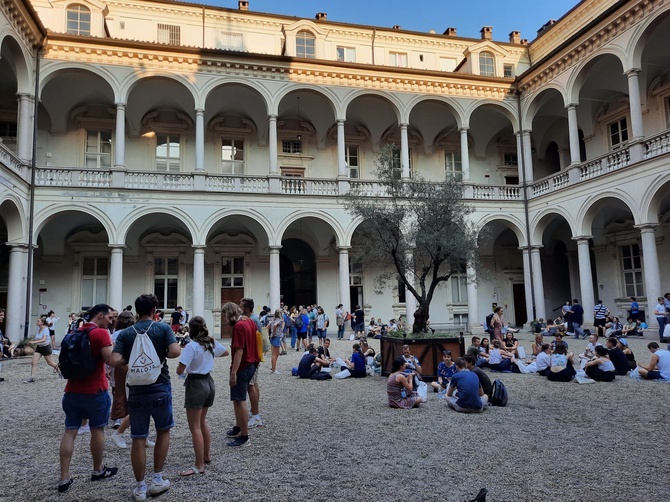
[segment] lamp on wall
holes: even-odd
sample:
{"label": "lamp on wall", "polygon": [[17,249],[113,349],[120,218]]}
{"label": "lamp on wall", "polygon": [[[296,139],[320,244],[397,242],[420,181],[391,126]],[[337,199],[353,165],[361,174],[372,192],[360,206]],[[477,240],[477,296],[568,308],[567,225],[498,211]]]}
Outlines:
{"label": "lamp on wall", "polygon": [[[297,99],[298,115],[298,125],[300,131],[301,126],[301,121],[300,102],[300,98],[298,95]],[[302,134],[301,136],[300,132],[297,135],[297,139],[299,142],[302,138]]]}

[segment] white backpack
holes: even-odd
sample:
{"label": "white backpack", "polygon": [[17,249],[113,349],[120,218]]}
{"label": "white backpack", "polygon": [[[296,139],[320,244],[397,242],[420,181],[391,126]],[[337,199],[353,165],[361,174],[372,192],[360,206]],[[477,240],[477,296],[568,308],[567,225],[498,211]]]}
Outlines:
{"label": "white backpack", "polygon": [[140,332],[133,326],[136,335],[130,355],[126,380],[126,385],[131,386],[135,386],[150,385],[156,382],[161,373],[162,365],[159,358],[153,343],[147,333],[152,328],[153,321],[145,331]]}

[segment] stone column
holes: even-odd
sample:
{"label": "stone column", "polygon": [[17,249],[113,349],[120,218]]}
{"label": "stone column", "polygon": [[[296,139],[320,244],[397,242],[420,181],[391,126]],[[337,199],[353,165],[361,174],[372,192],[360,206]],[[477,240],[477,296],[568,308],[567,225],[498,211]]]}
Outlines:
{"label": "stone column", "polygon": [[569,141],[570,151],[571,165],[579,164],[581,161],[581,156],[579,142],[579,135],[577,113],[577,104],[571,104],[567,106],[568,116],[568,123]]}
{"label": "stone column", "polygon": [[[407,332],[411,332],[414,320],[414,313],[416,312],[417,306],[416,299],[407,287],[406,290],[405,296],[406,310],[406,328]],[[412,250],[406,251],[407,270],[406,277],[409,283],[414,287],[415,283],[414,267],[413,254]]]}
{"label": "stone column", "polygon": [[194,250],[193,261],[193,295],[192,316],[204,316],[205,306],[205,257],[206,245],[193,245]]}
{"label": "stone column", "polygon": [[573,238],[577,243],[581,297],[579,299],[585,314],[585,322],[592,315],[594,306],[594,296],[589,243],[590,236],[580,236]]}
{"label": "stone column", "polygon": [[649,310],[653,310],[654,301],[657,297],[661,296],[665,293],[661,289],[660,273],[659,266],[656,240],[655,229],[656,225],[642,225],[638,227],[640,229],[644,270],[644,290],[646,294]]}
{"label": "stone column", "polygon": [[32,157],[33,127],[34,105],[34,99],[32,95],[22,93],[18,93],[17,141],[17,156],[24,161],[30,161]]}
{"label": "stone column", "polygon": [[339,284],[339,303],[342,303],[345,312],[351,312],[350,297],[349,260],[349,246],[338,246],[339,260],[339,272],[338,276]]}
{"label": "stone column", "polygon": [[477,287],[476,280],[476,271],[472,266],[468,265],[466,271],[467,281],[468,311],[468,325],[471,331],[475,328],[481,328],[482,322],[480,319]]}
{"label": "stone column", "polygon": [[463,181],[470,181],[469,149],[468,144],[468,127],[462,127],[459,129],[460,135],[461,163],[462,165],[462,177]]}
{"label": "stone column", "polygon": [[338,178],[343,178],[348,177],[348,174],[346,166],[345,134],[345,121],[342,119],[337,119],[337,142],[338,164]]}
{"label": "stone column", "polygon": [[27,285],[26,279],[26,275],[28,260],[28,246],[25,244],[8,244],[10,253],[9,258],[5,331],[4,335],[13,342],[17,342],[23,339],[24,330],[26,289]]}
{"label": "stone column", "polygon": [[642,111],[639,82],[639,69],[632,69],[625,73],[628,80],[629,102],[631,121],[631,140],[636,139],[640,139],[644,137],[643,128]]}
{"label": "stone column", "polygon": [[108,293],[109,305],[113,308],[119,311],[123,308],[122,301],[123,273],[123,256],[125,245],[123,244],[109,244],[110,252],[110,267],[108,287],[109,288]]}
{"label": "stone column", "polygon": [[273,311],[279,308],[281,300],[281,287],[280,264],[280,254],[281,246],[270,246],[270,275],[269,279],[270,289],[270,307]]}
{"label": "stone column", "polygon": [[277,140],[277,115],[271,114],[269,117],[269,137],[268,141],[269,153],[269,173],[272,175],[277,175],[278,173]]}
{"label": "stone column", "polygon": [[125,168],[125,109],[126,103],[116,102],[116,107],[115,140],[114,155],[114,168]]}
{"label": "stone column", "polygon": [[195,109],[196,118],[195,145],[195,171],[204,171],[204,161],[205,139],[204,116],[204,109]]}
{"label": "stone column", "polygon": [[536,310],[535,316],[537,319],[542,318],[546,320],[545,301],[544,297],[543,278],[540,251],[540,246],[533,246],[531,250],[531,256],[533,272],[533,285]]}
{"label": "stone column", "polygon": [[531,130],[524,130],[522,134],[523,134],[522,142],[524,154],[524,168],[526,177],[525,180],[528,184],[533,181],[533,166],[532,153],[531,134]]}
{"label": "stone column", "polygon": [[521,248],[522,252],[523,269],[524,277],[525,296],[527,316],[527,320],[524,325],[528,324],[530,320],[533,320],[533,289],[531,286],[531,277],[530,254],[527,247]]}
{"label": "stone column", "polygon": [[409,153],[408,130],[408,124],[403,123],[400,124],[401,134],[401,157],[402,179],[410,179]]}
{"label": "stone column", "polygon": [[524,161],[522,151],[523,153],[522,137],[520,132],[516,132],[514,133],[516,141],[517,161],[518,165],[517,165],[519,181],[521,184],[524,180],[523,175]]}

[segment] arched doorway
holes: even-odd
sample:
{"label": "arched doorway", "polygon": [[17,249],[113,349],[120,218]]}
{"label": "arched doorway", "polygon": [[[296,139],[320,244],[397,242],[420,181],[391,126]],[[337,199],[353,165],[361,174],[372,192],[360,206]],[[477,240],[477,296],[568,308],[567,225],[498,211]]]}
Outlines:
{"label": "arched doorway", "polygon": [[280,270],[282,301],[287,305],[311,305],[317,301],[316,276],[316,258],[314,252],[310,246],[301,239],[290,238],[283,241],[280,256]]}

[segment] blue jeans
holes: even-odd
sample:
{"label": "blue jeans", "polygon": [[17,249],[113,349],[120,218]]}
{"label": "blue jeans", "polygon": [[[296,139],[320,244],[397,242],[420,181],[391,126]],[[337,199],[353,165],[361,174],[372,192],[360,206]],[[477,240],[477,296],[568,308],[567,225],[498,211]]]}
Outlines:
{"label": "blue jeans", "polygon": [[149,430],[150,418],[153,418],[156,430],[170,430],[174,425],[172,403],[172,392],[170,383],[155,383],[151,385],[141,386],[134,386],[129,388],[129,394],[127,402],[130,416],[131,438],[147,438]]}
{"label": "blue jeans", "polygon": [[575,335],[575,339],[581,338],[585,337],[583,329],[581,327],[581,323],[578,323],[573,321],[573,331]]}
{"label": "blue jeans", "polygon": [[666,317],[656,317],[657,321],[659,325],[659,337],[660,339],[664,338],[664,330],[667,323],[668,322]]}
{"label": "blue jeans", "polygon": [[344,322],[341,326],[338,326],[338,330],[337,337],[339,339],[343,339],[345,330]]}
{"label": "blue jeans", "polygon": [[106,390],[95,394],[87,394],[68,392],[65,393],[62,399],[62,408],[65,413],[65,429],[80,429],[83,419],[88,419],[90,428],[101,428],[107,425],[109,418],[111,403],[110,395]]}
{"label": "blue jeans", "polygon": [[294,326],[292,326],[288,329],[290,329],[291,343],[291,348],[295,348],[297,340],[297,328]]}

